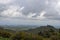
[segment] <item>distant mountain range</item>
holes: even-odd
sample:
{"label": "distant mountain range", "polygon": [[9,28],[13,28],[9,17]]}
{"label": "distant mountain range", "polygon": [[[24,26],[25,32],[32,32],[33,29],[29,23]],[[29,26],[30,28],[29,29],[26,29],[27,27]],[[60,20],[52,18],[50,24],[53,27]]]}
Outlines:
{"label": "distant mountain range", "polygon": [[0,25],[0,27],[3,27],[5,29],[14,30],[15,31],[19,31],[31,29],[38,27],[39,26],[35,26],[27,25],[16,25],[18,26],[10,25]]}
{"label": "distant mountain range", "polygon": [[55,27],[50,25],[44,26],[39,26],[33,25],[35,26],[31,25],[20,25],[16,26],[10,25],[11,26],[5,25],[1,26],[0,24],[0,27],[3,27],[5,29],[14,30],[15,31],[19,31],[28,30],[28,32],[34,32],[38,33],[39,31],[46,30],[51,30],[49,29],[57,30],[59,28],[55,28]]}

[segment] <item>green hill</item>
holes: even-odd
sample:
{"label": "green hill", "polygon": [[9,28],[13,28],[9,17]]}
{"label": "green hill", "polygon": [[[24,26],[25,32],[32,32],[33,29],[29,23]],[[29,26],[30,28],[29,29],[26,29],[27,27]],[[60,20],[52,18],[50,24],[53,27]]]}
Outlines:
{"label": "green hill", "polygon": [[58,32],[58,29],[53,26],[49,25],[45,26],[41,26],[33,29],[26,30],[26,32],[33,33],[35,34],[41,31],[41,32],[46,31],[52,30],[56,32]]}

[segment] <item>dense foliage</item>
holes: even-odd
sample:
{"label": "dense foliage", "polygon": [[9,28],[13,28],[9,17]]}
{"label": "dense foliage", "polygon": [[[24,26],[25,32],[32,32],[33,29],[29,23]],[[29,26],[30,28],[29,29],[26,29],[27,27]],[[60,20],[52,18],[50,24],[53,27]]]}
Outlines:
{"label": "dense foliage", "polygon": [[[30,30],[24,31],[16,32],[18,31],[14,32],[10,31],[12,30],[7,29],[7,30],[1,27],[0,30],[0,40],[60,40],[60,29],[57,29],[52,26],[48,25],[47,26],[43,26],[45,27],[41,26],[39,31],[38,32],[35,30],[39,28],[33,29],[36,31],[34,32],[32,28],[30,31],[31,32],[27,32]],[[32,33],[32,31],[33,31],[33,32]],[[36,32],[37,32],[37,33],[36,34]]]}

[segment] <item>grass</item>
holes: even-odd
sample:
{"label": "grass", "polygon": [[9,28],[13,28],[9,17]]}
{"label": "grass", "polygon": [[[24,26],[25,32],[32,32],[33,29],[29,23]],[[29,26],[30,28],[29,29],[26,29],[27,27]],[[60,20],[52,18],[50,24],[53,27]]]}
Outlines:
{"label": "grass", "polygon": [[0,37],[0,40],[9,40],[9,38],[4,38]]}

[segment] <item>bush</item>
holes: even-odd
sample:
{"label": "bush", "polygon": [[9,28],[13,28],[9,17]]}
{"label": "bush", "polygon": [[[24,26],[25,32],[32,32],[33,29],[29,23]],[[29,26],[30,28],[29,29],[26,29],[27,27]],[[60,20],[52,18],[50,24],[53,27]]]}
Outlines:
{"label": "bush", "polygon": [[40,32],[37,34],[46,38],[49,38],[51,36],[50,32],[46,31],[42,32]]}
{"label": "bush", "polygon": [[56,36],[52,36],[51,39],[52,40],[60,40],[60,37]]}
{"label": "bush", "polygon": [[21,32],[17,33],[13,36],[10,38],[13,40],[43,40],[42,37],[38,36],[39,35],[35,35],[28,33],[24,32]]}
{"label": "bush", "polygon": [[10,38],[11,34],[10,32],[2,31],[0,31],[0,36],[4,38]]}
{"label": "bush", "polygon": [[22,40],[23,38],[24,36],[25,38],[24,34],[25,36],[24,32],[19,32],[11,36],[11,39],[14,40]]}

